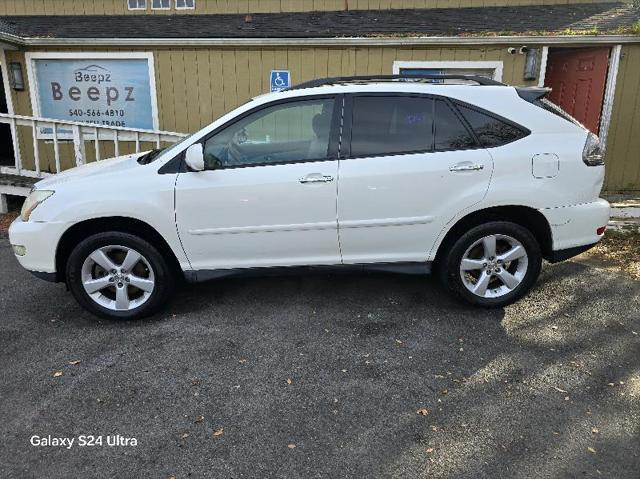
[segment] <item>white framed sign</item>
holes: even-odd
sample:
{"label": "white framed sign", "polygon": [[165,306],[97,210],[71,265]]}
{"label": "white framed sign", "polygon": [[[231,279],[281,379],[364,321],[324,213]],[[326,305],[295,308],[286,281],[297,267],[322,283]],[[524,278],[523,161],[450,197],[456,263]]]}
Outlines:
{"label": "white framed sign", "polygon": [[[156,87],[153,54],[146,52],[116,52],[112,53],[84,52],[59,53],[55,52],[27,52],[26,58],[30,92],[35,117],[82,122],[100,125],[151,130],[159,130]],[[41,128],[38,137],[45,139],[52,138],[51,128]],[[60,128],[58,138],[69,138],[71,133],[69,129]]]}

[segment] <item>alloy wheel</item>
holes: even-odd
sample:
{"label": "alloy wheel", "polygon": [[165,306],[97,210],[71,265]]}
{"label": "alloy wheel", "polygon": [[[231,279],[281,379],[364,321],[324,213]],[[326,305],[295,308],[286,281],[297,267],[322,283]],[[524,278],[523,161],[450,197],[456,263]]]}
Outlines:
{"label": "alloy wheel", "polygon": [[129,247],[117,245],[111,245],[97,248],[84,261],[81,272],[82,285],[85,291],[92,300],[101,306],[113,311],[129,311],[138,307],[147,302],[155,289],[155,277],[154,272],[148,260],[139,252]]}
{"label": "alloy wheel", "polygon": [[472,244],[463,254],[459,269],[463,284],[471,293],[484,298],[498,298],[509,293],[518,287],[525,277],[528,267],[528,257],[524,245],[509,235],[495,234],[485,236]]}

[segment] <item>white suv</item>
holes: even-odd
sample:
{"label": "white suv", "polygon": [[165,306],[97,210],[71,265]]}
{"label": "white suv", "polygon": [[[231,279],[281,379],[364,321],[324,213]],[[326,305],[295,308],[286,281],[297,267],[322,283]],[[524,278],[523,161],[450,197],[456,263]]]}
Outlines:
{"label": "white suv", "polygon": [[129,319],[152,313],[172,294],[175,280],[202,281],[257,268],[308,266],[355,267],[414,273],[437,271],[445,288],[466,301],[481,306],[504,306],[523,296],[537,280],[543,258],[552,262],[570,258],[600,241],[609,218],[609,204],[599,197],[605,172],[597,138],[544,98],[546,90],[509,87],[480,77],[423,77],[416,79],[382,76],[326,79],[307,83],[286,91],[258,97],[172,147],[90,164],[39,181],[26,201],[21,216],[11,225],[10,240],[20,264],[41,278],[65,282],[81,305],[96,315]]}

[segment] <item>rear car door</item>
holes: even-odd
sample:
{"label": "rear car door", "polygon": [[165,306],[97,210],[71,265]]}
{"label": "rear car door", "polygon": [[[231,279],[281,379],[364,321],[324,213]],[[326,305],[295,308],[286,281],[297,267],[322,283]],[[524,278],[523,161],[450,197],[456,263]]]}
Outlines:
{"label": "rear car door", "polygon": [[489,186],[493,165],[491,155],[484,149],[452,103],[448,99],[423,95],[391,94],[365,94],[348,96],[345,111],[346,126],[339,168],[338,209],[339,237],[343,263],[401,262],[422,262],[428,260],[428,253],[445,224],[459,212],[482,200]]}
{"label": "rear car door", "polygon": [[252,111],[226,125],[203,140],[205,171],[179,173],[176,185],[176,221],[182,244],[193,269],[200,270],[340,263],[336,218],[338,125],[342,112],[342,97],[324,96],[275,102]]}

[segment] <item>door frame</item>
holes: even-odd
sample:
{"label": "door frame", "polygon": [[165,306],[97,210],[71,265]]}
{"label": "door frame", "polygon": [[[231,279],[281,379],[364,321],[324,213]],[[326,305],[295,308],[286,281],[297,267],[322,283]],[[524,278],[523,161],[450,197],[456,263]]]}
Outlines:
{"label": "door frame", "polygon": [[[605,87],[605,91],[600,122],[600,132],[599,136],[601,144],[602,151],[606,153],[606,148],[616,90],[617,80],[622,50],[622,44],[610,45],[609,63]],[[555,47],[543,46],[542,53],[538,86],[544,87],[548,62],[549,48],[557,48]],[[583,45],[581,46],[573,46],[570,48],[587,48],[594,45]]]}

